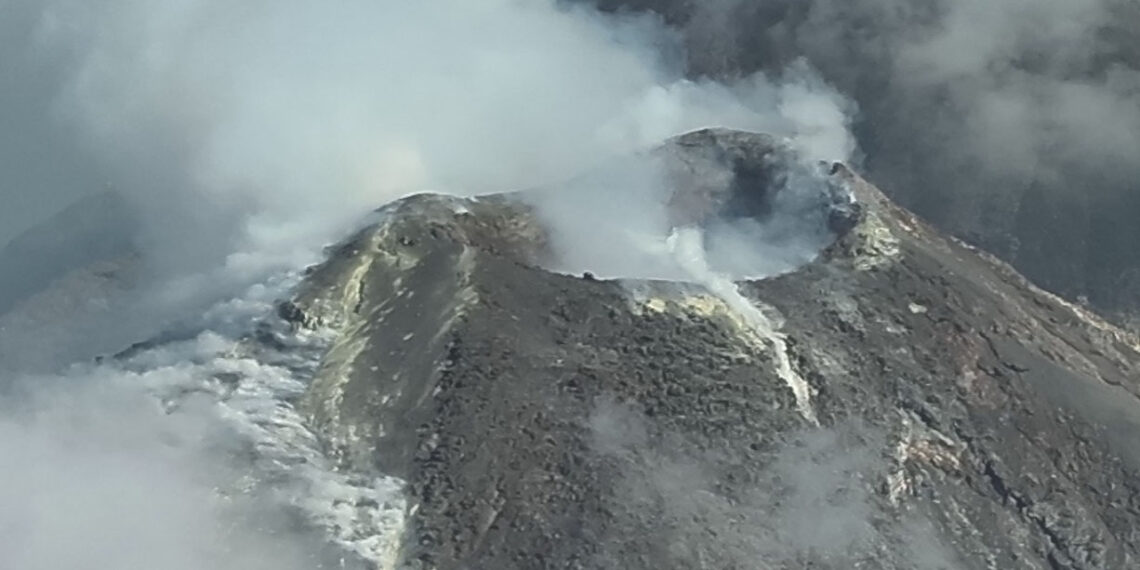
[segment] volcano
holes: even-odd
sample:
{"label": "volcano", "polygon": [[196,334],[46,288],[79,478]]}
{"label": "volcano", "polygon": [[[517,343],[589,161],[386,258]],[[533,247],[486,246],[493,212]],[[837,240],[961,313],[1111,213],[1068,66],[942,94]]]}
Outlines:
{"label": "volcano", "polygon": [[[1138,340],[1096,316],[1031,284],[1008,265],[934,229],[890,200],[844,164],[816,165],[796,161],[816,180],[804,217],[830,236],[810,261],[762,279],[653,279],[572,274],[548,269],[555,237],[526,192],[466,199],[426,194],[385,206],[376,222],[329,252],[277,311],[296,330],[331,330],[332,343],[298,405],[340,470],[402,480],[408,516],[402,529],[386,538],[400,563],[417,568],[1127,568],[1136,563],[1140,409]],[[707,129],[671,140],[655,152],[670,164],[670,231],[706,228],[733,216],[764,220],[791,166],[770,158],[785,152],[771,136]],[[725,167],[719,180],[694,175],[693,156]]]}

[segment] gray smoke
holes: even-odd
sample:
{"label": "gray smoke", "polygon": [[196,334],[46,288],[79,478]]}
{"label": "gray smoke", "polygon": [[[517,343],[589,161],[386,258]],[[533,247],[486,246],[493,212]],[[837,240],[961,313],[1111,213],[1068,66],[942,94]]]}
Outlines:
{"label": "gray smoke", "polygon": [[[27,33],[3,38],[25,73],[4,77],[5,83],[26,84],[30,75],[53,78],[38,87],[35,106],[7,110],[36,122],[32,130],[73,133],[85,147],[56,149],[59,162],[98,162],[112,185],[141,205],[150,228],[146,249],[156,261],[180,269],[229,262],[246,265],[296,261],[298,252],[350,225],[361,211],[409,192],[431,190],[471,195],[563,178],[615,153],[625,152],[688,129],[709,125],[768,127],[779,105],[783,130],[796,127],[841,155],[851,151],[842,114],[832,102],[778,91],[758,78],[729,86],[684,80],[671,48],[677,39],[650,17],[604,18],[590,10],[557,6],[548,1],[523,4],[494,0],[473,3],[448,0],[416,4],[354,0],[331,8],[304,0],[246,2],[240,7],[211,0],[154,2],[103,0],[97,2],[9,0]],[[52,197],[77,191],[46,179],[36,192]]]}
{"label": "gray smoke", "polygon": [[1140,210],[1136,181],[1140,175],[1140,5],[1114,0],[921,0],[720,0],[693,3],[676,0],[599,0],[606,7],[652,8],[663,14],[684,34],[690,74],[726,78],[761,70],[777,71],[796,58],[806,57],[827,79],[860,105],[855,130],[869,177],[904,203],[939,224],[1006,257],[1040,284],[1072,296],[1086,294],[1103,309],[1135,306],[1140,257],[1133,246],[1140,237],[1140,227],[1133,222]]}
{"label": "gray smoke", "polygon": [[[792,137],[812,155],[835,160],[850,155],[855,145],[847,127],[852,107],[803,63],[792,64],[778,78],[757,74],[722,83],[685,79],[678,35],[650,16],[613,17],[547,0],[534,2],[438,0],[414,5],[391,1],[350,0],[332,8],[307,0],[247,2],[238,7],[216,0],[45,0],[8,0],[1,8],[16,33],[0,37],[0,52],[13,73],[0,75],[4,93],[20,93],[2,113],[20,129],[7,130],[4,143],[26,154],[42,150],[39,160],[14,166],[10,184],[0,185],[9,218],[33,221],[41,211],[78,193],[110,187],[126,197],[144,226],[136,241],[144,268],[129,303],[131,319],[117,318],[112,325],[129,332],[98,335],[111,342],[158,333],[148,322],[162,322],[161,328],[279,270],[315,263],[323,246],[352,229],[367,210],[410,192],[435,191],[471,195],[559,181],[616,155],[632,152],[684,131],[709,125],[770,131]],[[610,195],[575,196],[576,205],[602,214]],[[36,173],[48,163],[76,176],[50,179]],[[592,233],[581,226],[567,235],[566,250]],[[60,344],[93,351],[88,333]],[[76,315],[59,337],[90,328]],[[578,212],[567,209],[554,217],[582,225]],[[21,350],[17,360],[40,359]],[[20,206],[34,194],[36,208]],[[597,222],[627,223],[626,216]],[[24,222],[4,228],[13,234]]]}
{"label": "gray smoke", "polygon": [[276,506],[237,492],[226,501],[219,501],[215,489],[230,482],[233,476],[219,456],[237,451],[212,447],[235,439],[210,421],[209,402],[190,402],[187,412],[169,414],[129,383],[138,378],[112,376],[95,371],[90,377],[78,374],[66,379],[37,378],[31,401],[0,407],[0,465],[3,469],[0,488],[0,542],[5,545],[0,561],[4,567],[32,570],[158,568],[193,570],[204,568],[319,569],[317,534],[304,535],[288,527]]}
{"label": "gray smoke", "polygon": [[[273,442],[275,432],[302,452],[308,450],[290,406],[263,383],[294,395],[298,384],[292,373],[241,356],[238,339],[252,331],[287,287],[266,279],[320,260],[321,247],[352,229],[369,209],[411,192],[438,191],[467,195],[546,184],[686,130],[713,125],[774,130],[821,155],[838,158],[851,153],[847,103],[802,64],[777,82],[759,74],[726,83],[685,79],[677,35],[647,15],[615,18],[548,0],[316,1],[308,0],[4,0],[0,2],[0,116],[3,120],[2,242],[74,197],[111,188],[126,198],[144,225],[133,256],[83,268],[0,317],[1,353],[46,374],[15,373],[13,362],[0,362],[8,405],[0,415],[1,541],[22,546],[0,550],[0,566],[28,568],[313,568],[312,528],[279,524],[291,504],[257,485],[237,492],[255,453],[238,445],[251,436],[221,428],[235,424]],[[114,364],[68,366],[98,349],[115,351],[153,334],[173,347],[141,352],[131,371]],[[359,530],[339,517],[352,506],[333,492],[329,505],[316,505],[351,539]],[[246,411],[216,401],[230,390],[249,391]],[[320,470],[311,458],[294,470],[322,485]],[[328,489],[371,496],[334,478]],[[35,251],[19,258],[37,264]]]}
{"label": "gray smoke", "polygon": [[53,98],[62,88],[67,60],[56,53],[45,53],[37,49],[34,39],[39,2],[6,0],[0,3],[0,133],[0,170],[3,174],[0,188],[0,247],[18,234],[84,194],[98,190],[106,183],[94,158],[83,153],[67,127],[51,120]]}

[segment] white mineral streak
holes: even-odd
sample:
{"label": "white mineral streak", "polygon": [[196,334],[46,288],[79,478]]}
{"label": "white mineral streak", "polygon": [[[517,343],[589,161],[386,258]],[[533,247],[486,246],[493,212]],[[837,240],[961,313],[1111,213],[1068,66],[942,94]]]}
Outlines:
{"label": "white mineral streak", "polygon": [[728,309],[740,317],[744,322],[767,346],[775,358],[777,375],[787,384],[794,394],[798,411],[804,419],[814,425],[820,425],[812,403],[812,388],[793,366],[789,357],[786,337],[768,317],[762,308],[744,296],[735,282],[728,276],[714,271],[710,268],[705,255],[704,236],[701,229],[692,227],[674,229],[667,239],[667,245],[678,265],[696,282],[702,285],[712,294],[724,302]]}

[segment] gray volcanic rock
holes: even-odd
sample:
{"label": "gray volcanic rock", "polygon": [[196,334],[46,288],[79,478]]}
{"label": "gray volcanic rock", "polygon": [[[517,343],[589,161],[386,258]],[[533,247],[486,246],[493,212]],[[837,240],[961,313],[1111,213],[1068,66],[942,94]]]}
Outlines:
{"label": "gray volcanic rock", "polygon": [[[937,233],[842,165],[834,165],[825,187],[843,189],[859,206],[839,195],[820,199],[822,209],[839,209],[836,240],[813,262],[784,275],[734,286],[715,279],[678,282],[584,278],[544,270],[553,249],[539,212],[515,194],[466,200],[421,194],[384,208],[380,221],[337,247],[279,313],[298,327],[333,329],[335,339],[301,405],[343,470],[392,475],[406,480],[409,508],[401,558],[412,568],[817,568],[1105,569],[1135,567],[1140,547],[1140,387],[1136,382],[1140,342],[1091,314],[1039,289],[996,259]],[[706,130],[671,142],[664,148],[690,148],[737,158],[726,195],[691,180],[694,204],[732,204],[741,188],[769,188],[769,182],[741,183],[740,172],[771,172],[756,158],[778,150],[766,136]],[[723,208],[682,205],[700,221]]]}

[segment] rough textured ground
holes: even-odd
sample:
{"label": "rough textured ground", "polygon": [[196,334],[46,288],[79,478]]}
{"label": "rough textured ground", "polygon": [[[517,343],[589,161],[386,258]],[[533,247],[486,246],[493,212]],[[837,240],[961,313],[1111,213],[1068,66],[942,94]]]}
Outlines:
{"label": "rough textured ground", "polygon": [[[857,197],[860,207],[819,260],[791,273],[741,287],[782,331],[763,335],[722,299],[691,283],[601,281],[545,271],[546,237],[530,209],[507,195],[467,201],[424,194],[385,208],[381,221],[339,246],[280,313],[300,327],[333,326],[340,331],[302,405],[342,469],[391,474],[407,480],[411,516],[402,556],[412,568],[565,568],[848,568],[1079,569],[1135,567],[1140,551],[1140,389],[1135,380],[1140,357],[1136,340],[1070,303],[1038,290],[1006,265],[935,232],[839,164],[830,176]],[[722,145],[770,144],[743,133],[704,133],[686,140]],[[810,388],[797,397],[788,374]]]}

